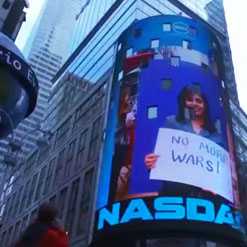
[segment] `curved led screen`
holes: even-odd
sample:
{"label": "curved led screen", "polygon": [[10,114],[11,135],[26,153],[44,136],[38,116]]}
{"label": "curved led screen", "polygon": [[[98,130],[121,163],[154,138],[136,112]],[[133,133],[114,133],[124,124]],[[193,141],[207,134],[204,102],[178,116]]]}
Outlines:
{"label": "curved led screen", "polygon": [[212,237],[225,236],[234,239],[241,239],[241,222],[235,159],[231,128],[228,120],[225,89],[223,80],[224,74],[220,49],[217,41],[213,34],[203,25],[193,20],[178,16],[157,16],[138,21],[122,34],[118,43],[118,50],[111,95],[99,188],[95,229],[95,238],[101,239],[108,234],[122,234],[130,231],[134,234],[142,233],[143,238],[148,233],[161,234],[170,231],[193,234],[199,233]]}

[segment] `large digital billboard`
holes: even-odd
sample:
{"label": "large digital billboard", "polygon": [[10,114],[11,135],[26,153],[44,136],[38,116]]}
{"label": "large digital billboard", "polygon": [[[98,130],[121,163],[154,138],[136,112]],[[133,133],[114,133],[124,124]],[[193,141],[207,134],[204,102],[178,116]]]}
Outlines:
{"label": "large digital billboard", "polygon": [[235,240],[241,239],[242,230],[234,147],[230,122],[227,112],[227,101],[220,48],[214,35],[202,23],[179,16],[155,16],[135,23],[123,33],[118,42],[118,51],[113,80],[99,186],[95,227],[95,239],[103,238],[109,234],[122,234],[130,231],[145,238],[145,234],[162,234],[169,232],[196,234],[203,234],[209,238],[226,236]]}

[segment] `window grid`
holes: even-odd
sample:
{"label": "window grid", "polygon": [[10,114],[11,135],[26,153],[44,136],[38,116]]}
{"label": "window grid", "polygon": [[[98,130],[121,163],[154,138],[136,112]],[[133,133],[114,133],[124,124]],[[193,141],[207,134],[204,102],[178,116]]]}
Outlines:
{"label": "window grid", "polygon": [[85,130],[85,131],[81,133],[79,141],[78,151],[77,154],[75,167],[75,171],[79,169],[81,167],[83,167],[83,163],[85,162],[85,158],[83,157],[85,157],[86,147],[87,142],[88,130]]}
{"label": "window grid", "polygon": [[74,141],[70,142],[68,149],[68,151],[66,159],[66,163],[64,169],[64,176],[65,178],[69,176],[72,170],[73,162],[75,148],[76,140],[72,140]]}
{"label": "window grid", "polygon": [[66,229],[70,234],[72,230],[75,217],[75,212],[77,203],[78,193],[80,179],[77,179],[77,180],[73,182],[71,189],[70,195],[68,208],[66,216],[66,222],[65,220]]}
{"label": "window grid", "polygon": [[44,166],[41,170],[40,172],[38,184],[37,189],[35,195],[35,201],[39,199],[42,194],[45,182],[45,178],[46,174],[47,166]]}
{"label": "window grid", "polygon": [[91,169],[85,173],[83,184],[83,191],[80,198],[79,209],[79,216],[77,221],[76,234],[77,235],[81,235],[86,233],[86,230],[87,224],[85,224],[85,220],[87,219],[87,214],[89,209],[91,198],[93,194],[92,190],[94,171],[94,169]]}
{"label": "window grid", "polygon": [[100,117],[94,121],[91,132],[91,137],[89,145],[88,158],[88,160],[90,160],[94,159],[98,157],[98,150],[99,140],[99,136],[102,131],[101,126],[102,118]]}
{"label": "window grid", "polygon": [[48,168],[47,175],[44,188],[43,194],[48,194],[50,190],[51,184],[52,184],[53,172],[56,162],[56,158],[53,158],[50,162]]}
{"label": "window grid", "polygon": [[54,178],[53,185],[57,185],[62,182],[63,176],[64,163],[65,153],[65,149],[66,151],[65,147],[62,151],[60,151],[58,156],[57,163],[56,165]]}

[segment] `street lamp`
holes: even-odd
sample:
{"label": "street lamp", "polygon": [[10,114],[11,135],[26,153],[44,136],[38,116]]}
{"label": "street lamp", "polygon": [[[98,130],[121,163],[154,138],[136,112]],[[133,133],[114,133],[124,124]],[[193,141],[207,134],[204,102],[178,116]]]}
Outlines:
{"label": "street lamp", "polygon": [[35,107],[37,98],[38,90],[38,82],[36,77],[33,71],[29,65],[28,65],[19,49],[16,46],[12,40],[2,33],[0,33],[0,138],[4,138],[25,118],[31,114]]}

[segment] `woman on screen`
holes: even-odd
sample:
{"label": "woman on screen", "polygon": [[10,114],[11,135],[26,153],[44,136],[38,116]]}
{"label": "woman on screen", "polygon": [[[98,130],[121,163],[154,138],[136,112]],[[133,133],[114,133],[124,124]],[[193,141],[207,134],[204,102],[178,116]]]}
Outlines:
{"label": "woman on screen", "polygon": [[[202,93],[200,89],[199,85],[193,84],[195,85],[189,85],[184,87],[178,97],[178,110],[176,116],[167,116],[165,123],[164,128],[176,129],[196,134],[211,140],[219,145],[225,147],[221,137],[210,118],[208,103],[206,97]],[[153,153],[145,155],[145,163],[147,168],[151,170],[154,166],[159,156]]]}

